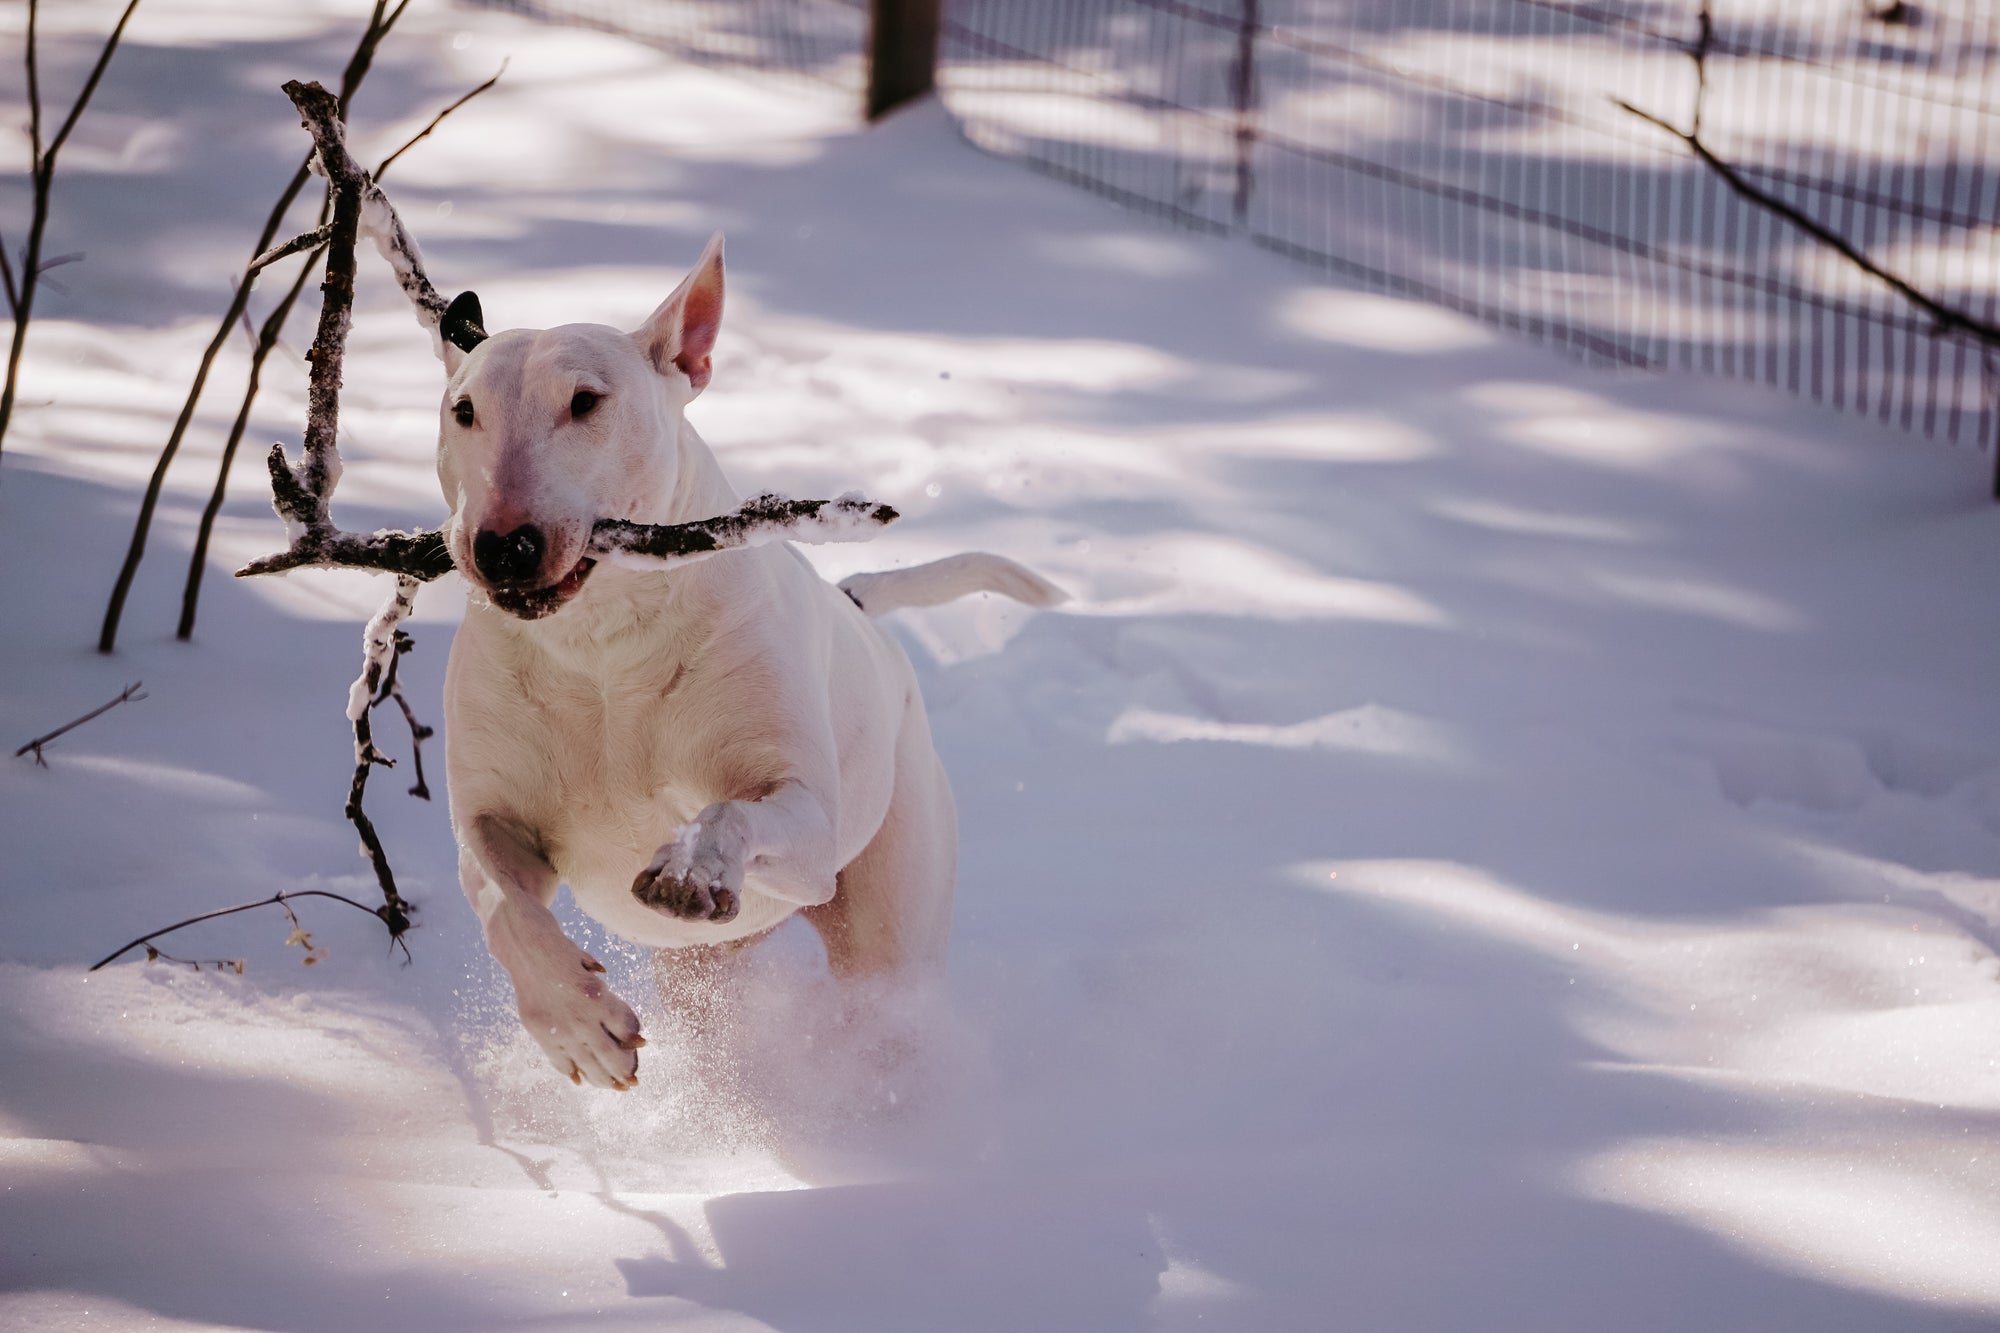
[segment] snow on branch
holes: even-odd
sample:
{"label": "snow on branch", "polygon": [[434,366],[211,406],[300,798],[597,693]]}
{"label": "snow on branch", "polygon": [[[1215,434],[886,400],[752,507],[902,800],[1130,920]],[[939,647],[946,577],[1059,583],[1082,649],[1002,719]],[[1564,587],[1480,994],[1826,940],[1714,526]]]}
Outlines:
{"label": "snow on branch", "polygon": [[[394,762],[373,743],[371,711],[379,701],[378,692],[410,640],[396,626],[412,612],[419,581],[407,575],[398,575],[389,599],[370,621],[364,633],[364,662],[362,672],[350,688],[347,715],[353,727],[355,764],[344,813],[360,834],[365,854],[375,872],[385,902],[376,912],[398,942],[410,925],[410,907],[397,890],[385,850],[362,804],[370,771],[374,766],[394,767]],[[421,742],[416,719],[404,708],[413,733],[413,745]]]}
{"label": "snow on branch", "polygon": [[684,524],[653,525],[617,520],[598,520],[593,526],[588,550],[615,563],[634,567],[661,568],[692,561],[729,548],[759,545],[782,540],[825,543],[865,540],[899,516],[896,510],[851,492],[830,500],[791,500],[774,492],[755,496],[730,513]]}

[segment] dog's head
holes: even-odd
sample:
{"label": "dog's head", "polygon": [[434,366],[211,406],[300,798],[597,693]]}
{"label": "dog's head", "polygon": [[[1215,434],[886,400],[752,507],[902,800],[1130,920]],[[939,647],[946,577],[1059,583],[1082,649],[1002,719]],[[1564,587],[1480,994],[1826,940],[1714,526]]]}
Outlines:
{"label": "dog's head", "polygon": [[595,563],[586,550],[593,524],[604,517],[663,522],[676,484],[683,408],[708,384],[723,298],[722,236],[717,233],[685,280],[634,333],[588,323],[485,335],[477,301],[469,292],[452,303],[442,324],[448,380],[442,404],[437,472],[452,516],[445,531],[457,568],[496,606],[522,619],[538,619],[559,609],[581,590]]}

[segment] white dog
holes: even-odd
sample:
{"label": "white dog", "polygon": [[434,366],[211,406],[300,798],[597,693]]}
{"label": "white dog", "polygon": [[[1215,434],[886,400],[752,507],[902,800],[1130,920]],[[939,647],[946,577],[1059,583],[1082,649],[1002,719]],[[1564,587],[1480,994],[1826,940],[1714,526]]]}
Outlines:
{"label": "white dog", "polygon": [[828,585],[786,544],[733,550],[666,572],[594,562],[585,547],[598,518],[674,524],[728,512],[741,502],[682,412],[708,382],[723,301],[721,236],[677,289],[635,333],[586,324],[484,335],[461,297],[442,410],[438,471],[451,514],[448,543],[473,592],[451,654],[445,693],[449,790],[463,888],[479,914],[491,952],[512,978],[524,1027],[572,1080],[621,1090],[635,1085],[641,1034],[636,1014],[604,985],[601,965],[564,935],[549,907],[560,881],[585,911],[622,936],[694,959],[708,946],[751,939],[800,911],[818,931],[836,973],[883,973],[936,966],[947,944],[955,868],[956,815],[908,658],[869,616],[986,589],[1045,606],[1063,594],[1025,569],[993,555],[970,555]]}

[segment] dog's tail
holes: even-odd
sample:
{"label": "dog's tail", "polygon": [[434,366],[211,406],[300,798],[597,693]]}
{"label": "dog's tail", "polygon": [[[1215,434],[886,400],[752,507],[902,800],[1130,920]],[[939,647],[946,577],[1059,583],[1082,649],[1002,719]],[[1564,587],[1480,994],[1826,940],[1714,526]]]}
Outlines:
{"label": "dog's tail", "polygon": [[851,575],[837,586],[870,617],[878,617],[900,608],[935,606],[975,592],[992,591],[1034,607],[1050,607],[1069,600],[1066,592],[1014,561],[988,553],[965,553],[906,568]]}

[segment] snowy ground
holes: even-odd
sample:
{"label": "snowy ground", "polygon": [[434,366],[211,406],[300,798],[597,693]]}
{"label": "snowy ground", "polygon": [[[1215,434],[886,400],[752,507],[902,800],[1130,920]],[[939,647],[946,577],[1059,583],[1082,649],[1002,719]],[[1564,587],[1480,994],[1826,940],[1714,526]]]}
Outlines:
{"label": "snowy ground", "polygon": [[[339,810],[349,771],[341,704],[378,587],[360,575],[232,583],[226,569],[278,543],[254,452],[300,426],[303,372],[288,358],[245,447],[193,646],[171,640],[181,573],[240,371],[225,363],[172,485],[115,659],[90,650],[144,476],[260,217],[304,145],[277,83],[338,74],[361,4],[148,0],[63,165],[51,249],[87,249],[32,330],[24,399],[0,466],[0,734],[9,749],[143,678],[150,694],[0,772],[0,1327],[21,1328],[928,1330],[1973,1329],[2000,1313],[2000,691],[1994,688],[2000,513],[1982,499],[1987,465],[1759,392],[1687,379],[1601,379],[1436,310],[1323,287],[1248,247],[1163,231],[966,148],[935,108],[859,133],[834,98],[685,67],[618,40],[420,0],[381,55],[354,117],[370,159],[509,56],[506,81],[397,166],[395,192],[445,287],[476,286],[493,325],[642,318],[718,225],[729,232],[732,289],[714,387],[693,414],[740,485],[810,496],[860,486],[908,515],[875,544],[813,553],[831,574],[980,546],[1027,560],[1079,594],[1059,615],[974,603],[901,618],[963,810],[960,904],[948,997],[883,1002],[844,1027],[805,933],[771,942],[725,1063],[674,1041],[632,953],[583,930],[660,1032],[636,1094],[579,1092],[530,1050],[456,887],[445,815],[377,779],[376,817],[423,920],[405,968],[359,912],[302,909],[327,959],[308,971],[274,915],[178,936],[179,951],[247,959],[242,977],[91,960],[149,927],[288,886],[372,891]],[[435,366],[392,285],[369,266],[347,376],[348,526],[434,523]],[[425,596],[407,676],[432,720],[457,592]],[[107,15],[99,4],[53,6],[50,85],[65,96]],[[24,210],[18,173],[4,185],[9,239]],[[916,1051],[885,1079],[882,1047]]]}

